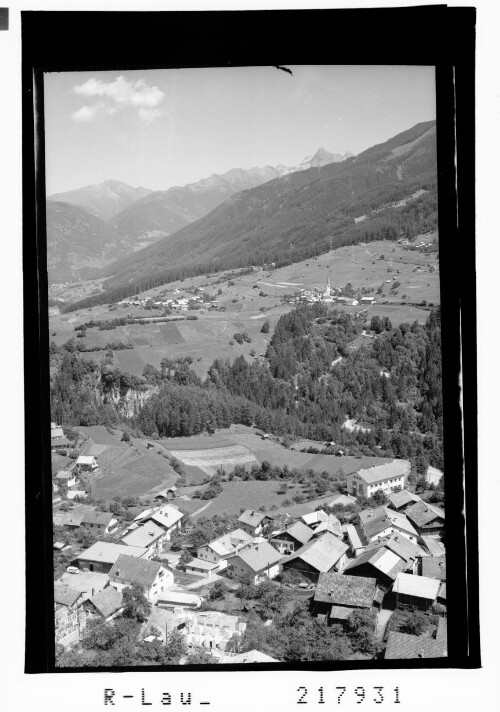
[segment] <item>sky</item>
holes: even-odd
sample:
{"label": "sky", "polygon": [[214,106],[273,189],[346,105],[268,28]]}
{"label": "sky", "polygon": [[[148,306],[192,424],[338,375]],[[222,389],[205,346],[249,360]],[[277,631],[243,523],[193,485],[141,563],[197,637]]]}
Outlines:
{"label": "sky", "polygon": [[435,84],[433,67],[395,66],[291,66],[293,75],[272,67],[256,67],[48,73],[44,77],[45,114],[46,187],[48,195],[110,180],[121,180],[132,186],[160,190],[193,182],[231,169],[280,164],[294,166],[321,147],[333,153],[358,153],[407,129],[419,122],[435,119]]}

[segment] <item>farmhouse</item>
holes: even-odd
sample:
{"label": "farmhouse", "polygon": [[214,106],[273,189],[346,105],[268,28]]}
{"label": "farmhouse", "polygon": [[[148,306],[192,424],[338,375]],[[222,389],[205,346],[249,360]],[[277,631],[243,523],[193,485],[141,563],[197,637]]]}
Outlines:
{"label": "farmhouse", "polygon": [[101,534],[107,534],[117,529],[118,523],[111,512],[102,512],[91,510],[84,514],[81,524],[82,527],[91,531]]}
{"label": "farmhouse", "polygon": [[300,520],[306,524],[309,528],[315,529],[321,522],[328,521],[329,517],[323,510],[317,510],[312,512],[301,515]]}
{"label": "farmhouse", "polygon": [[95,456],[79,456],[76,461],[76,468],[81,472],[93,472],[98,468],[98,464],[97,460]]}
{"label": "farmhouse", "polygon": [[271,520],[269,516],[263,513],[248,509],[239,516],[238,521],[241,529],[253,537],[261,534],[264,528]]}
{"label": "farmhouse", "polygon": [[148,521],[135,529],[124,537],[121,541],[128,546],[138,547],[146,549],[148,558],[161,552],[166,536],[165,530],[153,521]]}
{"label": "farmhouse", "polygon": [[162,528],[165,533],[165,539],[169,541],[173,533],[181,530],[184,514],[174,505],[170,504],[166,504],[157,509],[147,511],[144,516],[135,517],[143,521],[150,521]]}
{"label": "farmhouse", "polygon": [[101,618],[104,622],[109,622],[123,611],[122,593],[112,586],[108,587],[92,596],[83,604],[88,614]]}
{"label": "farmhouse", "polygon": [[332,499],[328,504],[329,508],[330,507],[341,505],[345,507],[356,503],[356,498],[350,495],[339,494]]}
{"label": "farmhouse", "polygon": [[110,571],[109,576],[111,585],[120,591],[125,587],[137,584],[141,586],[146,597],[153,605],[174,583],[174,577],[172,572],[161,562],[120,554]]}
{"label": "farmhouse", "polygon": [[381,546],[363,553],[347,565],[344,571],[344,575],[360,576],[374,578],[381,584],[391,584],[396,578],[398,573],[406,569],[406,561],[388,548]]}
{"label": "farmhouse", "polygon": [[349,544],[351,553],[353,553],[355,557],[359,556],[364,550],[366,546],[361,539],[362,533],[358,531],[358,528],[351,524],[347,524],[343,526],[344,537]]}
{"label": "farmhouse", "polygon": [[339,520],[334,515],[328,515],[328,519],[319,523],[313,530],[313,536],[315,537],[319,536],[324,532],[329,532],[341,539],[343,538],[343,534],[342,527]]}
{"label": "farmhouse", "polygon": [[253,537],[241,529],[237,529],[232,532],[225,534],[218,538],[198,548],[197,553],[197,558],[220,564],[218,569],[222,570],[226,568],[227,564],[227,559],[239,553],[242,549],[247,548],[253,543]]}
{"label": "farmhouse", "polygon": [[121,554],[140,558],[147,556],[147,549],[122,545],[113,543],[98,541],[93,545],[79,555],[77,557],[78,566],[80,570],[86,570],[104,573],[109,573],[113,565]]}
{"label": "farmhouse", "polygon": [[397,511],[404,511],[415,503],[421,501],[419,495],[411,493],[409,490],[404,489],[400,491],[393,493],[389,495],[389,506],[393,509]]}
{"label": "farmhouse", "polygon": [[361,305],[371,305],[375,304],[376,300],[376,298],[372,296],[363,296],[365,297],[361,297],[360,302]]}
{"label": "farmhouse", "polygon": [[445,554],[445,549],[443,543],[439,540],[431,536],[427,535],[423,535],[421,538],[424,545],[427,550],[431,556],[441,556]]}
{"label": "farmhouse", "polygon": [[407,606],[424,610],[428,610],[436,601],[441,584],[439,579],[430,578],[422,576],[417,576],[405,573],[399,573],[393,586],[393,591],[396,595],[396,601],[398,606]]}
{"label": "farmhouse", "polygon": [[227,568],[227,574],[229,578],[243,579],[248,576],[254,585],[265,578],[270,579],[274,578],[280,573],[281,569],[280,563],[282,556],[276,549],[267,542],[264,542],[252,547],[241,551],[229,560]]}
{"label": "farmhouse", "polygon": [[78,481],[76,477],[72,472],[61,470],[56,475],[56,479],[59,485],[62,485],[63,487],[70,488],[75,487]]}
{"label": "farmhouse", "polygon": [[296,551],[310,540],[313,535],[313,531],[301,521],[297,521],[286,529],[273,534],[269,541],[282,555],[288,555]]}
{"label": "farmhouse", "polygon": [[283,566],[284,570],[294,570],[300,573],[311,581],[316,582],[320,574],[333,571],[342,571],[346,562],[346,552],[348,547],[336,537],[327,531],[319,538],[310,541],[289,557],[283,561]]}
{"label": "farmhouse", "polygon": [[85,598],[84,594],[79,591],[57,583],[54,587],[54,604],[55,626],[55,642],[67,647],[79,641],[86,624],[86,612],[83,607],[83,603]]}
{"label": "farmhouse", "polygon": [[384,657],[386,659],[397,659],[438,658],[447,657],[448,653],[447,648],[447,624],[445,618],[440,618],[438,624],[434,637],[417,636],[394,631],[390,631]]}
{"label": "farmhouse", "polygon": [[389,496],[393,488],[398,487],[404,488],[406,477],[410,474],[411,466],[409,460],[395,459],[393,462],[364,469],[362,469],[357,472],[347,475],[346,481],[349,494],[366,497],[371,497],[377,490],[381,490]]}
{"label": "farmhouse", "polygon": [[368,543],[369,543],[395,532],[399,533],[416,543],[418,538],[417,532],[405,515],[385,507],[378,507],[380,508],[363,510],[359,513],[361,526]]}
{"label": "farmhouse", "polygon": [[374,578],[364,577],[351,577],[336,573],[320,573],[314,599],[312,611],[314,615],[326,615],[329,620],[345,621],[352,612],[359,610],[370,610],[375,604],[377,593],[377,583]]}
{"label": "farmhouse", "polygon": [[417,544],[409,540],[408,538],[397,533],[393,533],[378,540],[367,546],[367,550],[373,550],[379,547],[383,546],[396,554],[407,563],[404,570],[411,573],[417,573],[417,565],[419,558],[425,554],[424,550]]}
{"label": "farmhouse", "polygon": [[415,503],[404,512],[408,518],[414,525],[420,536],[426,535],[440,538],[444,535],[445,515],[443,510],[431,504],[421,501]]}

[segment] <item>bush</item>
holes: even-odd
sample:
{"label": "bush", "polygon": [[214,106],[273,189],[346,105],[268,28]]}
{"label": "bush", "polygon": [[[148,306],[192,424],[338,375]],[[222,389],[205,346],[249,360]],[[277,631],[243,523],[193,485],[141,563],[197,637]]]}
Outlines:
{"label": "bush", "polygon": [[263,324],[261,329],[261,333],[269,333],[270,329],[270,324],[269,320],[266,320]]}

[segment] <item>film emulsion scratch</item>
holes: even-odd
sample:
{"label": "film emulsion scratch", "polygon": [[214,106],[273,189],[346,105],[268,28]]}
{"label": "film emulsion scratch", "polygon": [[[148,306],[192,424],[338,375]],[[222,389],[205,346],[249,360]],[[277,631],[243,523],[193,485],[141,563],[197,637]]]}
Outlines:
{"label": "film emulsion scratch", "polygon": [[44,77],[45,144],[56,667],[64,668],[443,659],[448,656],[438,208],[434,67],[298,66],[46,73]]}

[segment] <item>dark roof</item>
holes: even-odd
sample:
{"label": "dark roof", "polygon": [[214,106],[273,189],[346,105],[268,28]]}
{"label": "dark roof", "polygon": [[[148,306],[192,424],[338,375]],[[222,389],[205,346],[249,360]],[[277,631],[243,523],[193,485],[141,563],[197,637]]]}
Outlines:
{"label": "dark roof", "polygon": [[440,579],[442,581],[446,580],[446,556],[438,556],[434,557],[430,556],[424,556],[421,560],[421,572],[423,576]]}
{"label": "dark roof", "polygon": [[385,536],[373,542],[366,547],[366,551],[371,550],[384,546],[395,553],[407,562],[414,559],[418,556],[421,556],[424,552],[422,548],[408,539],[408,538],[401,534],[393,532],[391,535]]}
{"label": "dark roof", "polygon": [[387,507],[382,506],[375,509],[370,509],[362,510],[359,514],[362,525],[365,530],[368,537],[374,536],[392,526],[401,529],[417,536],[417,533],[411,523],[406,516],[406,511],[404,514],[391,509]]}
{"label": "dark roof", "polygon": [[118,591],[112,586],[109,586],[102,590],[89,599],[101,615],[106,618],[119,610],[122,606],[122,593]]}
{"label": "dark roof", "polygon": [[61,605],[72,606],[78,599],[82,594],[82,592],[65,585],[55,584],[54,587],[54,602]]}
{"label": "dark roof", "polygon": [[268,516],[264,513],[253,510],[247,509],[239,516],[238,521],[246,524],[253,527],[256,527]]}
{"label": "dark roof", "polygon": [[109,512],[101,512],[95,510],[86,512],[82,520],[82,524],[98,524],[102,526],[107,526],[113,518],[113,514]]}
{"label": "dark roof", "polygon": [[381,546],[363,553],[357,557],[345,568],[345,572],[351,572],[361,566],[368,564],[374,567],[377,571],[393,580],[395,580],[399,572],[404,571],[407,565],[406,560],[402,558],[397,554],[386,547]]}
{"label": "dark roof", "polygon": [[385,659],[401,659],[432,658],[439,658],[447,656],[447,649],[446,636],[437,639],[390,631],[385,654]]}
{"label": "dark roof", "polygon": [[417,495],[412,493],[405,489],[398,492],[393,493],[389,496],[389,500],[392,505],[396,510],[407,505],[420,501],[421,498]]}
{"label": "dark roof", "polygon": [[356,606],[354,607],[370,608],[373,604],[376,593],[376,579],[372,578],[356,576],[348,576],[336,573],[321,573],[318,582],[314,598],[315,602],[328,603],[335,605]]}
{"label": "dark roof", "polygon": [[347,620],[351,614],[356,611],[356,608],[349,607],[345,606],[338,606],[334,605],[331,607],[330,616],[331,618],[339,620]]}
{"label": "dark roof", "polygon": [[121,553],[109,572],[109,578],[116,577],[127,583],[135,583],[146,586],[152,585],[163,565],[161,562],[157,562],[146,559],[138,558],[122,554]]}
{"label": "dark roof", "polygon": [[281,538],[279,537],[285,534],[288,534],[298,542],[303,545],[309,541],[313,535],[313,531],[305,524],[303,522],[297,521],[285,530],[277,533],[271,538]]}
{"label": "dark roof", "polygon": [[444,523],[445,516],[444,511],[439,508],[421,501],[415,503],[406,510],[405,511],[406,516],[418,527],[424,527],[437,519],[442,521],[437,523]]}

